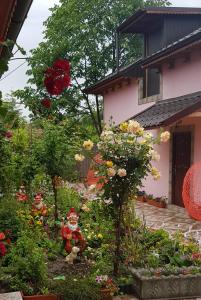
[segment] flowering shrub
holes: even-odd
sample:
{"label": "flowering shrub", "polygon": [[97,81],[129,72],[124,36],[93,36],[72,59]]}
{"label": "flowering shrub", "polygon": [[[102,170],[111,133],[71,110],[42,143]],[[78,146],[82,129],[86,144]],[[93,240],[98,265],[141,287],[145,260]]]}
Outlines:
{"label": "flowering shrub", "polygon": [[113,294],[118,291],[118,288],[112,279],[113,278],[109,278],[108,275],[100,275],[96,277],[96,282],[102,287],[100,288],[107,289],[111,290],[111,294]]}
{"label": "flowering shrub", "polygon": [[[144,130],[137,121],[130,121],[122,123],[119,127],[106,127],[100,136],[100,140],[97,146],[102,160],[101,164],[93,160],[93,166],[96,171],[96,175],[99,177],[104,177],[104,179],[100,179],[105,182],[104,189],[106,198],[111,198],[117,206],[123,200],[125,192],[131,193],[132,191],[136,192],[141,183],[142,179],[150,173],[153,176],[154,180],[158,180],[161,175],[157,168],[152,165],[152,160],[158,161],[160,159],[160,155],[154,150],[154,144],[167,141],[171,135],[167,131],[160,133],[155,139],[152,134],[145,131]],[[94,145],[92,141],[88,140],[83,143],[84,153],[75,155],[75,160],[82,162],[85,155],[89,156],[90,149],[91,151]]]}
{"label": "flowering shrub", "polygon": [[127,201],[131,193],[136,194],[139,188],[142,184],[142,180],[149,174],[153,175],[154,180],[158,180],[160,177],[160,173],[152,164],[152,160],[158,161],[160,158],[159,154],[154,150],[154,144],[159,144],[162,142],[167,142],[171,134],[167,131],[161,133],[155,138],[151,133],[144,131],[144,128],[136,121],[131,120],[121,124],[117,127],[110,126],[105,128],[100,136],[100,140],[97,145],[100,157],[98,164],[96,159],[93,159],[93,154],[89,151],[93,149],[94,145],[92,141],[88,140],[83,143],[83,153],[77,154],[75,156],[76,161],[83,161],[85,156],[91,156],[93,163],[93,167],[96,172],[96,176],[100,178],[100,182],[104,182],[103,189],[103,199],[111,199],[114,209],[113,216],[115,224],[116,240],[115,244],[114,275],[117,275],[120,261],[121,230],[123,217],[123,206]]}

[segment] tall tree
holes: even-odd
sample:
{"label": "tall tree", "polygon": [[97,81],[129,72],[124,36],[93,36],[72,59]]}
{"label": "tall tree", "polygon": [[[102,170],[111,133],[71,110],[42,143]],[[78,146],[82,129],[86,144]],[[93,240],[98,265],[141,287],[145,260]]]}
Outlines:
{"label": "tall tree", "polygon": [[[90,114],[94,125],[98,134],[101,134],[101,122],[102,102],[97,95],[96,97],[89,96],[83,93],[84,88],[95,83],[110,72],[115,70],[115,28],[125,19],[134,13],[137,9],[147,5],[158,6],[170,4],[167,0],[82,0],[60,0],[60,4],[51,9],[52,13],[44,24],[45,28],[44,32],[45,38],[32,53],[29,63],[30,68],[27,73],[30,77],[28,82],[37,88],[27,87],[22,91],[18,91],[14,94],[23,100],[24,104],[30,108],[34,116],[41,115],[45,116],[52,111],[57,114],[60,112],[72,115]],[[65,91],[60,97],[55,97],[53,103],[51,110],[42,107],[40,100],[47,96],[43,83],[44,71],[59,57],[68,58],[71,63],[71,68],[72,84],[69,90]],[[121,63],[127,64],[140,56],[142,43],[138,36],[134,35],[128,43],[127,36],[122,42],[123,50]]]}

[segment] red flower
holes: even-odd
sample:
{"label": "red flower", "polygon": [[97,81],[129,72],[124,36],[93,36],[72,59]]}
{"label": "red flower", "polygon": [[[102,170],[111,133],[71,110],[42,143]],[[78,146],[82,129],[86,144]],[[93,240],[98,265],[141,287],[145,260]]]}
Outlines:
{"label": "red flower", "polygon": [[52,103],[50,99],[43,99],[41,102],[42,106],[44,106],[46,108],[50,108],[52,105]]}
{"label": "red flower", "polygon": [[11,137],[13,136],[11,131],[8,131],[5,133],[5,137],[9,139],[9,138],[13,138]]}
{"label": "red flower", "polygon": [[49,94],[54,95],[59,95],[63,92],[65,88],[69,87],[70,83],[70,65],[68,61],[63,59],[59,59],[54,63],[52,68],[48,68],[45,72],[44,84]]}
{"label": "red flower", "polygon": [[8,238],[4,241],[9,245],[11,244],[11,240],[12,239]]}
{"label": "red flower", "polygon": [[194,260],[201,259],[201,253],[193,253],[191,257],[193,261]]}
{"label": "red flower", "polygon": [[68,60],[64,59],[58,59],[54,62],[53,67],[55,69],[60,69],[68,73],[70,72],[70,64]]}
{"label": "red flower", "polygon": [[5,238],[5,234],[2,232],[0,232],[0,240],[4,240]]}
{"label": "red flower", "polygon": [[5,256],[7,251],[5,246],[1,241],[0,243],[0,256]]}

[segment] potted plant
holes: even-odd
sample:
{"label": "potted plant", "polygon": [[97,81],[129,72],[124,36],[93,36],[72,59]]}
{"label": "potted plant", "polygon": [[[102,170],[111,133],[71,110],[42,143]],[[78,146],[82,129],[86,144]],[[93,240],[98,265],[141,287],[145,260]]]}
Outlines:
{"label": "potted plant", "polygon": [[171,299],[196,298],[201,295],[201,269],[197,267],[195,271],[195,267],[187,267],[183,268],[179,268],[165,269],[160,271],[160,277],[158,272],[145,269],[139,269],[129,268],[133,276],[133,287],[139,298],[143,300],[154,299]]}
{"label": "potted plant", "polygon": [[58,296],[54,295],[34,295],[32,296],[23,296],[23,300],[57,300],[59,299]]}
{"label": "potted plant", "polygon": [[141,202],[146,202],[146,196],[144,195],[146,195],[145,192],[146,191],[138,191],[137,194],[137,200]]}
{"label": "potted plant", "polygon": [[96,281],[100,286],[101,299],[106,300],[112,300],[114,294],[118,291],[118,287],[117,286],[111,278],[110,278],[106,275],[101,275],[96,277]]}
{"label": "potted plant", "polygon": [[166,202],[167,198],[165,197],[158,197],[154,198],[153,195],[148,195],[148,198],[147,203],[154,206],[161,208],[166,208],[166,204],[167,206]]}

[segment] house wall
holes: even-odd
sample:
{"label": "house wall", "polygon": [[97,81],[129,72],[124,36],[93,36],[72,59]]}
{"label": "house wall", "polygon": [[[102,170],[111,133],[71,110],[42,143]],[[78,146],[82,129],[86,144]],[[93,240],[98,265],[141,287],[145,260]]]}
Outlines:
{"label": "house wall", "polygon": [[117,125],[122,122],[134,116],[134,115],[151,106],[153,103],[138,105],[138,80],[134,79],[133,79],[129,85],[124,85],[120,88],[116,88],[114,91],[110,91],[110,92],[104,95],[104,123],[108,123],[112,116],[112,119]]}
{"label": "house wall", "polygon": [[[160,145],[155,145],[154,149],[160,154],[160,160],[159,162],[153,161],[152,164],[155,167],[159,170],[161,174],[161,178],[158,180],[154,180],[152,176],[150,174],[143,182],[144,187],[143,190],[148,194],[152,194],[156,197],[164,196],[168,197],[169,195],[169,174],[170,170],[169,168],[170,150],[169,152],[170,147],[170,143],[168,141],[167,143],[163,143]],[[159,132],[159,130],[152,130],[151,132],[155,137]],[[167,127],[166,130],[170,130]]]}
{"label": "house wall", "polygon": [[200,86],[201,78],[201,58],[199,50],[195,50],[191,52],[191,56],[190,61],[184,62],[184,58],[181,54],[181,58],[177,59],[173,68],[169,68],[168,64],[164,64],[162,68],[163,83],[162,84],[163,89],[162,93],[163,95],[163,99],[168,99],[174,97],[180,96],[191,93],[201,90],[201,84]]}
{"label": "house wall", "polygon": [[[171,140],[167,143],[163,143],[160,145],[155,146],[155,150],[160,154],[160,162],[152,162],[153,166],[155,166],[161,173],[161,177],[158,181],[153,180],[152,176],[148,176],[143,182],[144,188],[143,188],[147,194],[152,194],[157,197],[164,196],[168,197],[171,203],[171,152],[170,154],[171,148]],[[199,162],[201,162],[201,116],[197,117],[186,117],[181,120],[180,124],[174,127],[174,125],[169,128],[164,129],[166,130],[173,131],[179,129],[184,131],[188,128],[192,128],[193,133],[192,138],[192,164]],[[153,130],[151,131],[155,136],[158,132],[158,130]]]}

